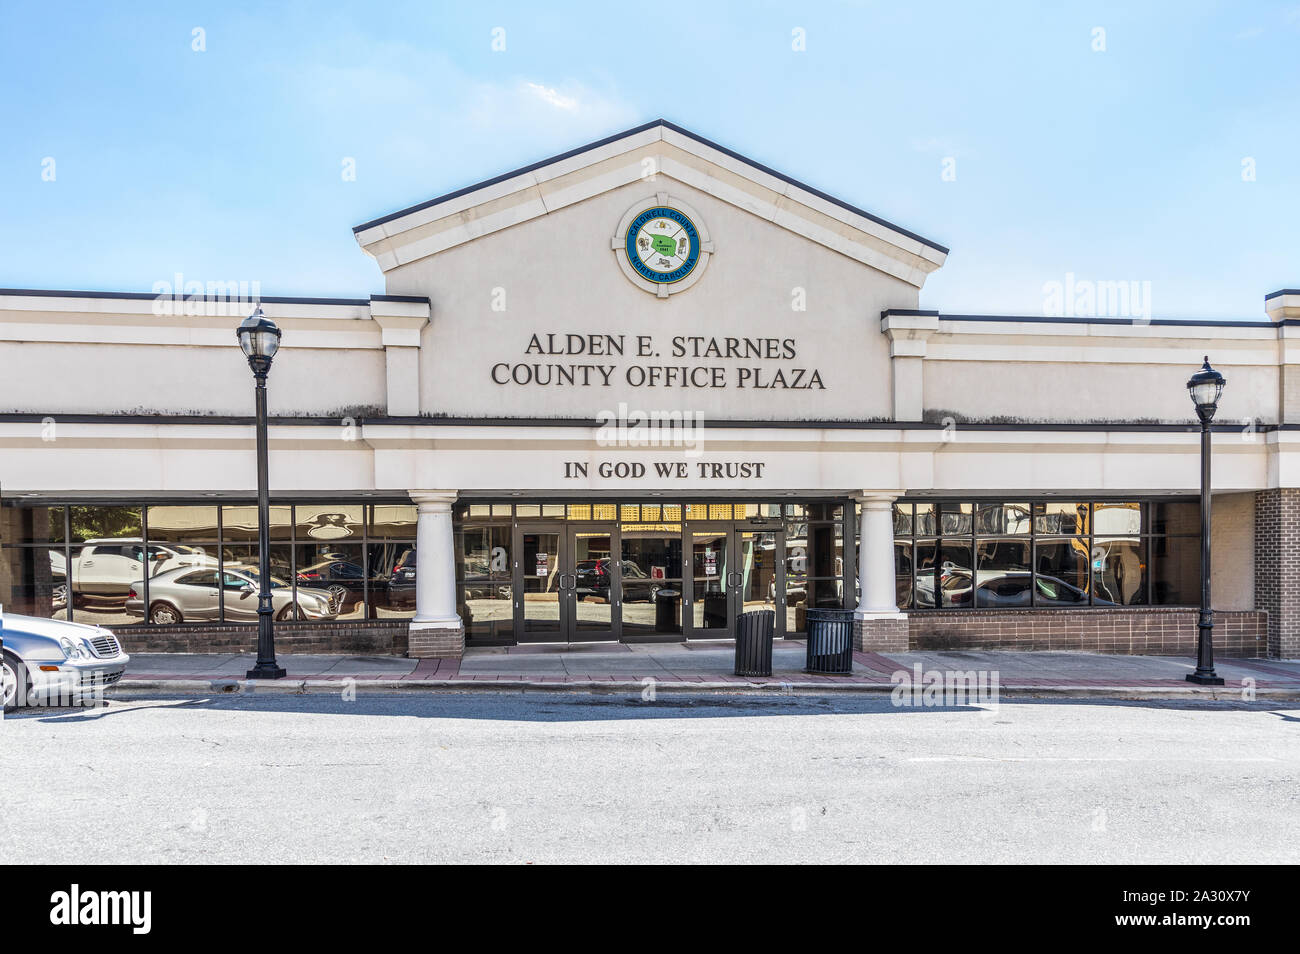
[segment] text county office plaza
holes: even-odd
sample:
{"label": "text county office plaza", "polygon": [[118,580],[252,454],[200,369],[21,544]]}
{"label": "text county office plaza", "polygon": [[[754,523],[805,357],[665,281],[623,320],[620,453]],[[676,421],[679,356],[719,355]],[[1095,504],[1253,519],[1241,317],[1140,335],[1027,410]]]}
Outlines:
{"label": "text county office plaza", "polygon": [[[1193,652],[1200,573],[1199,436],[1184,384],[1206,353],[1229,380],[1215,428],[1215,647],[1222,654],[1300,656],[1300,290],[1268,294],[1260,321],[1023,318],[919,311],[919,291],[948,250],[661,121],[356,227],[357,242],[383,269],[387,294],[358,300],[261,298],[284,338],[270,377],[270,537],[281,648],[457,655],[469,644],[708,638],[729,635],[744,609],[775,608],[779,635],[803,632],[809,607],[853,607],[861,648],[1079,648],[1121,652]],[[9,290],[0,294],[0,598],[8,610],[117,625],[128,649],[250,650],[256,601],[246,577],[258,554],[250,379],[233,330],[252,305],[194,298],[161,310],[155,295]]]}

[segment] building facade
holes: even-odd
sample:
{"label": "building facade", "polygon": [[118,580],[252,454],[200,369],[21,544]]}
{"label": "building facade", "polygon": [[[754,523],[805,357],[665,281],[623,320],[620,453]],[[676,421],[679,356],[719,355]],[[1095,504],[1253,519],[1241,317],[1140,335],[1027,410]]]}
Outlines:
{"label": "building facade", "polygon": [[[774,608],[780,633],[797,637],[811,607],[853,608],[859,647],[880,650],[971,647],[1185,653],[1193,650],[1200,575],[1199,430],[1183,384],[1207,354],[1229,380],[1216,424],[1212,550],[1218,652],[1295,657],[1300,641],[1300,290],[1269,293],[1260,321],[954,315],[920,308],[920,290],[948,250],[665,122],[656,122],[356,227],[356,240],[384,272],[386,294],[356,299],[259,298],[285,335],[270,375],[271,535],[282,648],[458,656],[467,644],[725,638],[746,609]],[[0,599],[10,611],[113,624],[129,649],[247,650],[254,641],[246,568],[257,559],[251,380],[233,331],[252,305],[229,288],[193,288],[166,295],[0,289]],[[1099,307],[1066,287],[1067,315]]]}

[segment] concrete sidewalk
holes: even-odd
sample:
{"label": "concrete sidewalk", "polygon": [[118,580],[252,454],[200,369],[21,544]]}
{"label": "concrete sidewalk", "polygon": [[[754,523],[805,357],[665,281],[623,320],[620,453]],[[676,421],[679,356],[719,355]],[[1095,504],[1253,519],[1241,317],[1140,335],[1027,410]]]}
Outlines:
{"label": "concrete sidewalk", "polygon": [[[1226,685],[1218,688],[1198,687],[1183,679],[1196,665],[1191,657],[1105,655],[1070,652],[972,652],[854,653],[853,674],[833,676],[804,673],[805,649],[801,641],[778,641],[774,644],[772,677],[756,678],[733,676],[733,645],[729,640],[697,643],[527,646],[468,649],[463,660],[417,660],[391,656],[281,655],[278,662],[289,671],[284,681],[255,683],[254,689],[304,691],[314,688],[334,691],[349,679],[370,689],[473,688],[641,688],[652,679],[657,689],[770,689],[891,691],[895,672],[968,672],[996,673],[999,691],[1027,694],[1088,694],[1153,697],[1175,695],[1242,698],[1246,691],[1272,696],[1300,696],[1300,661],[1222,659],[1215,664]],[[136,654],[117,690],[239,690],[255,658],[252,654]]]}

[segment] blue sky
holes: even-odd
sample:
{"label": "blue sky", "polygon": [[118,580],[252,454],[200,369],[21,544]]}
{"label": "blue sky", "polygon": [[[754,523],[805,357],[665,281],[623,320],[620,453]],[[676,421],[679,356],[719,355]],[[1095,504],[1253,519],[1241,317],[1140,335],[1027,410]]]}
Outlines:
{"label": "blue sky", "polygon": [[[654,7],[600,3],[347,4],[197,3],[67,4],[3,1],[0,20],[0,286],[142,291],[180,271],[187,279],[259,281],[263,295],[363,296],[383,290],[381,273],[351,238],[355,224],[660,116],[951,248],[947,265],[926,282],[921,305],[953,313],[1041,313],[1044,283],[1063,280],[1150,281],[1154,316],[1262,318],[1266,292],[1300,285],[1300,3],[699,3]],[[340,175],[345,158],[355,159],[355,182]],[[794,29],[804,30],[806,50],[791,49]],[[945,158],[955,159],[955,180],[942,178]],[[505,51],[491,49],[497,27],[504,29]],[[1254,161],[1255,181],[1242,180],[1246,159]],[[197,27],[207,49],[192,49]]]}

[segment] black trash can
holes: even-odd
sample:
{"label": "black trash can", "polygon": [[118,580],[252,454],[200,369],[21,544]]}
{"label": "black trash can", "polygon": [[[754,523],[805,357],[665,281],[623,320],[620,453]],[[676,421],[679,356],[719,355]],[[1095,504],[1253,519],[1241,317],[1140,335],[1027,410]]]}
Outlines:
{"label": "black trash can", "polygon": [[734,674],[740,676],[772,676],[772,656],[775,612],[770,610],[743,612],[738,619],[735,646],[735,657]]}
{"label": "black trash can", "polygon": [[852,673],[853,610],[817,608],[810,608],[806,611],[807,625],[806,672],[818,674],[848,674]]}

